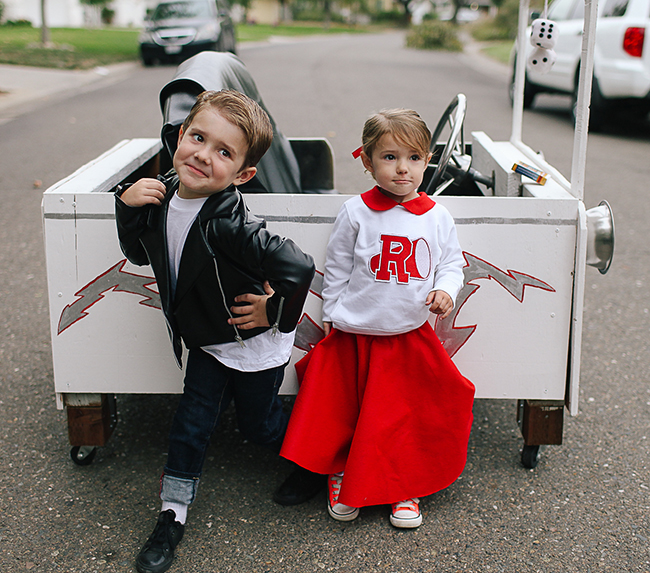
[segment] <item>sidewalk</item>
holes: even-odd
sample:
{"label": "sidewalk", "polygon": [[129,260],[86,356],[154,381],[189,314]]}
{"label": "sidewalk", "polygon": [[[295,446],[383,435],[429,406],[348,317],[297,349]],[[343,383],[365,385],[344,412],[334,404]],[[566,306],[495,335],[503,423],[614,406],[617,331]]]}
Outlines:
{"label": "sidewalk", "polygon": [[38,101],[51,100],[57,97],[61,97],[68,92],[83,89],[98,82],[115,81],[135,69],[139,64],[135,62],[127,62],[104,67],[100,67],[90,70],[62,70],[24,66],[0,65],[0,124],[5,122],[33,108]]}
{"label": "sidewalk", "polygon": [[510,66],[502,62],[496,60],[486,55],[482,50],[488,43],[475,41],[468,33],[464,31],[458,35],[463,45],[462,58],[465,64],[475,70],[487,75],[498,77],[509,77],[511,73]]}

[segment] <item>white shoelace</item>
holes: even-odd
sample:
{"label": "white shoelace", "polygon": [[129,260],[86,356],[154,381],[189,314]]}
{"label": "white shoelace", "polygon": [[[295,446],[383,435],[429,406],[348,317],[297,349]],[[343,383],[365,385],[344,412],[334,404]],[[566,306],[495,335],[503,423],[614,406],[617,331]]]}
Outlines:
{"label": "white shoelace", "polygon": [[334,474],[330,476],[331,488],[333,493],[331,503],[332,506],[337,503],[339,498],[342,481],[342,476]]}
{"label": "white shoelace", "polygon": [[419,514],[419,498],[414,498],[398,502],[393,504],[393,513],[402,510],[408,510],[413,512]]}

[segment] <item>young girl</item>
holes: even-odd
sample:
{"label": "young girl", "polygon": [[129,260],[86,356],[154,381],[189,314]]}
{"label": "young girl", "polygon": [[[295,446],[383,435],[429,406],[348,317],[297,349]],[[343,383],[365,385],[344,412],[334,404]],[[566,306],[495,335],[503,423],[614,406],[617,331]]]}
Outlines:
{"label": "young girl", "polygon": [[453,484],[465,467],[475,387],[457,371],[428,322],[429,311],[444,320],[450,313],[463,282],[463,259],[452,217],[446,209],[418,190],[430,157],[430,130],[415,111],[398,109],[383,111],[370,117],[364,126],[361,159],[378,186],[347,201],[341,208],[328,244],[323,293],[324,339],[296,365],[301,384],[280,454],[312,472],[329,475],[328,513],[335,519],[346,522],[357,518],[361,506],[392,503],[391,523],[397,527],[418,527],[422,520],[418,499]]}

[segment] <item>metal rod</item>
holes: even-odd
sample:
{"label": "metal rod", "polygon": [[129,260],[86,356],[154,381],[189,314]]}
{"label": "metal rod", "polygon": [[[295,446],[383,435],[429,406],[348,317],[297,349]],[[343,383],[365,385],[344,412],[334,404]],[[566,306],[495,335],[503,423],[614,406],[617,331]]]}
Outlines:
{"label": "metal rod", "polygon": [[516,55],[515,78],[513,98],[512,129],[510,142],[514,143],[522,141],[523,113],[524,87],[525,79],[526,57],[526,46],[527,38],[526,29],[528,24],[529,14],[529,0],[520,0],[519,9],[518,30],[516,48]]}
{"label": "metal rod", "polygon": [[584,188],[586,165],[587,145],[590,105],[592,85],[598,4],[598,0],[585,0],[585,13],[582,42],[581,60],[575,118],[574,142],[572,156],[571,181],[571,193],[580,200],[584,200]]}

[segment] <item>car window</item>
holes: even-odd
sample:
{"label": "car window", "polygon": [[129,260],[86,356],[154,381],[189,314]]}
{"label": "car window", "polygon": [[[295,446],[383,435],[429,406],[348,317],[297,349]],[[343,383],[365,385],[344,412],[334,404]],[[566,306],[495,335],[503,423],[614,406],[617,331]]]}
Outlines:
{"label": "car window", "polygon": [[628,5],[629,0],[608,0],[605,5],[603,10],[602,17],[619,17],[624,16]]}
{"label": "car window", "polygon": [[583,3],[578,0],[555,0],[550,7],[548,13],[548,19],[556,21],[562,21],[574,18],[575,4]]}
{"label": "car window", "polygon": [[157,6],[153,14],[152,20],[160,20],[176,18],[187,18],[206,17],[210,16],[208,3],[203,1],[197,2],[176,2],[162,3]]}

